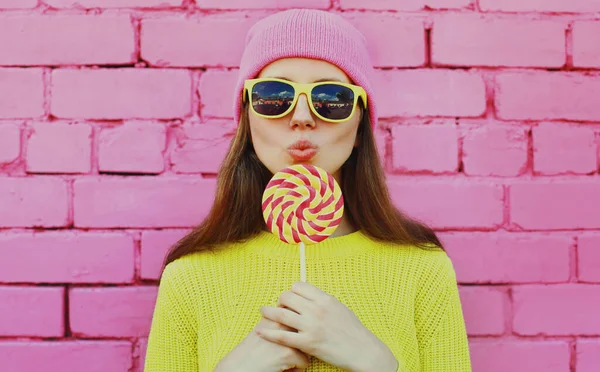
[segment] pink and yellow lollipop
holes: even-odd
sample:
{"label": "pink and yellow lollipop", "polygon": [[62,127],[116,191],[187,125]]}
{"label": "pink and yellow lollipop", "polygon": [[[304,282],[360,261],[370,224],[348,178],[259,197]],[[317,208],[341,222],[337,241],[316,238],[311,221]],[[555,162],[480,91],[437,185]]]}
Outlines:
{"label": "pink and yellow lollipop", "polygon": [[342,219],[344,202],[341,189],[333,177],[321,168],[306,164],[299,164],[285,168],[274,175],[268,184],[263,194],[262,204],[263,216],[269,229],[284,242],[292,244],[300,244],[301,258],[301,277],[305,282],[305,244],[315,244],[328,238],[338,227]]}

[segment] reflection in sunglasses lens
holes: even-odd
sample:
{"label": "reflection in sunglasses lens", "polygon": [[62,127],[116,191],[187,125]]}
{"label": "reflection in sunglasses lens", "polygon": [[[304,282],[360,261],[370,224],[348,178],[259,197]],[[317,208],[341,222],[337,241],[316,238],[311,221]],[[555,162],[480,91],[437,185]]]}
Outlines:
{"label": "reflection in sunglasses lens", "polygon": [[317,112],[322,116],[329,119],[338,120],[348,119],[352,112],[354,101],[354,92],[349,88],[334,84],[323,84],[312,89],[312,98],[313,104]]}
{"label": "reflection in sunglasses lens", "polygon": [[[338,120],[342,120],[347,119],[351,115],[354,103],[354,92],[349,88],[335,84],[323,84],[313,88],[311,95],[314,108],[321,116],[327,119]],[[286,83],[273,81],[266,81],[255,84],[252,91],[252,106],[257,113],[268,116],[275,116],[283,114],[288,110],[294,99],[295,91],[291,85]]]}
{"label": "reflection in sunglasses lens", "polygon": [[285,83],[269,81],[270,82],[260,82],[254,85],[252,92],[252,106],[256,112],[263,115],[274,116],[282,114],[288,110],[294,98],[295,93],[294,88],[290,85]]}

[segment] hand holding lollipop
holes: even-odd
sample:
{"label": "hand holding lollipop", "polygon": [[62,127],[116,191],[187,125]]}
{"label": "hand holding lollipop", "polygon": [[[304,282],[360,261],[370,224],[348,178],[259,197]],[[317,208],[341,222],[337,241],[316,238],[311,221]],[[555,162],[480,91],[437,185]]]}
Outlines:
{"label": "hand holding lollipop", "polygon": [[[292,331],[257,329],[257,333],[266,340],[299,350],[335,366],[348,370],[359,370],[365,368],[353,368],[361,365],[373,355],[384,356],[379,358],[382,368],[376,367],[372,370],[389,370],[396,369],[398,365],[394,355],[382,341],[363,325],[357,316],[345,305],[324,291],[309,283],[294,283],[291,290],[296,300],[292,301],[289,296],[279,296],[278,307],[266,306],[261,308],[261,316],[296,330]],[[343,212],[343,201],[341,190],[333,177],[321,169],[311,165],[294,165],[276,173],[269,183],[263,195],[263,215],[270,230],[284,242],[300,244],[301,258],[301,282],[306,282],[304,244],[313,244],[322,241],[331,235],[340,223]]]}
{"label": "hand holding lollipop", "polygon": [[333,177],[321,168],[306,164],[299,164],[285,168],[274,175],[268,184],[264,192],[262,201],[263,215],[268,228],[284,242],[294,244],[300,244],[301,264],[301,281],[306,282],[305,244],[315,244],[328,238],[338,227],[342,219],[344,202],[341,189]]}

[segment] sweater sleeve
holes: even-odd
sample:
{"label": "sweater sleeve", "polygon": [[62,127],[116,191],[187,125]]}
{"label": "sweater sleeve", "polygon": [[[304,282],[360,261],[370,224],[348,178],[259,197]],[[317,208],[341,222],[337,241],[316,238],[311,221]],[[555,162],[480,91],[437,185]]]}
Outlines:
{"label": "sweater sleeve", "polygon": [[468,341],[455,273],[452,263],[446,253],[440,250],[429,269],[425,278],[423,287],[417,297],[415,312],[416,316],[417,336],[419,342],[420,372],[446,371],[461,372],[471,372],[470,355]]}
{"label": "sweater sleeve", "polygon": [[168,264],[163,273],[160,283],[149,335],[145,360],[144,372],[173,372],[177,371],[194,372],[198,371],[197,337],[198,339],[196,315],[191,305],[184,300],[192,297],[185,291],[185,282],[190,279],[182,273],[182,266],[180,262],[176,261]]}

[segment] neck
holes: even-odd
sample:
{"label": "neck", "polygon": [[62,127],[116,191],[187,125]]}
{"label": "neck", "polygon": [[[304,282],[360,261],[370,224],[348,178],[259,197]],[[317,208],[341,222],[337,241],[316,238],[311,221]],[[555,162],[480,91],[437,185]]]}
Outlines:
{"label": "neck", "polygon": [[342,218],[342,220],[340,224],[331,236],[331,237],[342,236],[352,233],[356,231],[356,228],[350,224],[345,214],[344,214]]}
{"label": "neck", "polygon": [[[362,254],[376,246],[372,244],[372,240],[367,236],[363,235],[360,231],[356,232],[342,236],[332,236],[318,243],[310,244],[305,244],[305,253],[307,259],[326,259],[334,257],[342,257]],[[248,248],[256,252],[274,257],[284,258],[288,258],[296,260],[300,258],[299,253],[299,244],[290,244],[282,242],[277,235],[267,231],[263,231],[253,239],[248,242]]]}

